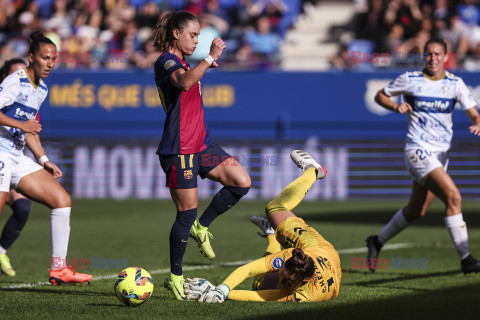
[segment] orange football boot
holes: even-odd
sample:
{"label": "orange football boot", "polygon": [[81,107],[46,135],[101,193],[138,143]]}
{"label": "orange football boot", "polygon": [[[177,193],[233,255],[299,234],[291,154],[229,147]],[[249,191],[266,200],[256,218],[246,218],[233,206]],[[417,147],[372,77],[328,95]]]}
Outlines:
{"label": "orange football boot", "polygon": [[53,285],[65,283],[74,283],[72,284],[87,282],[91,281],[93,278],[93,276],[88,274],[78,273],[71,266],[67,266],[60,270],[49,270],[50,272],[49,276],[49,280]]}

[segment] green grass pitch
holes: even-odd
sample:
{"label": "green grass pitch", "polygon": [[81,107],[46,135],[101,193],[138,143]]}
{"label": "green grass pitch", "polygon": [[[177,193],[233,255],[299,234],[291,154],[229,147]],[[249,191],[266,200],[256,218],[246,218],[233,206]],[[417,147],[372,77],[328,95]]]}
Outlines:
{"label": "green grass pitch", "polygon": [[[17,275],[14,279],[0,274],[0,319],[214,319],[452,319],[473,318],[477,316],[480,281],[480,274],[463,275],[460,271],[459,260],[443,223],[442,204],[436,201],[426,216],[389,242],[402,245],[382,252],[380,258],[389,259],[388,268],[379,270],[374,274],[361,269],[352,269],[352,257],[365,257],[365,252],[360,252],[368,235],[378,233],[393,214],[405,203],[401,202],[303,202],[293,211],[316,229],[341,252],[343,275],[339,298],[319,303],[247,303],[231,301],[216,305],[177,301],[162,285],[169,265],[168,244],[169,231],[175,215],[175,209],[171,201],[109,200],[77,200],[73,201],[72,226],[68,259],[89,259],[88,271],[98,278],[89,284],[53,286],[41,284],[47,280],[50,260],[49,215],[45,207],[33,205],[30,219],[21,236],[8,253]],[[210,228],[214,236],[213,245],[218,257],[212,262],[201,256],[192,240],[188,246],[184,261],[185,277],[202,277],[219,284],[235,267],[227,265],[261,257],[265,248],[265,240],[256,235],[257,229],[249,221],[249,216],[263,213],[264,202],[251,202],[243,201],[217,220]],[[154,295],[143,306],[132,308],[123,306],[113,294],[114,275],[119,273],[119,268],[92,269],[91,258],[113,259],[117,261],[127,258],[129,266],[140,266],[151,272],[155,283]],[[480,202],[464,203],[464,216],[469,228],[470,249],[475,257],[480,258]],[[423,259],[423,268],[393,268],[392,259]],[[2,228],[11,211],[6,208],[0,218]],[[240,288],[248,289],[252,283],[246,280]],[[200,211],[208,204],[200,203]]]}

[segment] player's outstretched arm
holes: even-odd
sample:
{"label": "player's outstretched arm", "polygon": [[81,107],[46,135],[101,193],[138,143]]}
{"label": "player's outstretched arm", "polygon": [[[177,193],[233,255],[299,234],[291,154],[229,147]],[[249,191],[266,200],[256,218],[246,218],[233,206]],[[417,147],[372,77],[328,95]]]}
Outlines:
{"label": "player's outstretched arm", "polygon": [[480,136],[480,116],[477,108],[476,106],[467,110],[466,111],[467,115],[471,121],[472,122],[472,126],[469,127],[471,133],[472,133],[475,135]]}

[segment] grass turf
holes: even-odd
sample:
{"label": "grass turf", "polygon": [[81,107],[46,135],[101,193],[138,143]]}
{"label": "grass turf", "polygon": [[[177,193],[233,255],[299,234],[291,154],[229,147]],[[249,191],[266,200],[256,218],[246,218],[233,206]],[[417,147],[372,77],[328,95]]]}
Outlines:
{"label": "grass turf", "polygon": [[[96,277],[111,276],[120,272],[119,268],[92,269],[92,258],[121,260],[127,258],[129,266],[140,266],[151,272],[156,284],[153,295],[145,304],[136,308],[124,307],[113,294],[114,279],[97,280],[92,283],[74,286],[26,285],[47,281],[50,258],[49,217],[47,208],[34,204],[30,218],[21,236],[8,253],[17,275],[14,279],[0,274],[0,319],[7,319],[224,319],[346,319],[448,318],[473,317],[478,309],[477,305],[480,274],[462,275],[458,258],[444,225],[441,203],[435,202],[427,215],[393,239],[390,243],[407,243],[412,247],[381,252],[380,258],[389,259],[388,269],[379,270],[374,274],[361,269],[352,269],[352,257],[364,258],[365,253],[341,253],[343,276],[339,298],[319,303],[255,303],[227,301],[223,304],[215,305],[176,301],[162,285],[169,265],[168,250],[168,238],[175,211],[172,202],[152,201],[74,200],[71,223],[72,227],[68,259],[89,259],[88,270],[78,270],[91,273]],[[262,256],[266,241],[255,235],[257,231],[247,218],[254,214],[262,214],[264,202],[249,202],[243,201],[217,220],[210,228],[215,237],[212,243],[218,257],[212,262],[200,255],[193,241],[188,246],[183,265],[188,269],[203,265],[208,267],[183,272],[186,277],[202,277],[219,284],[234,268],[220,265],[230,262],[246,261]],[[399,202],[304,202],[293,211],[316,229],[339,250],[364,247],[364,239],[371,234],[378,233],[388,220],[405,203]],[[464,203],[464,216],[469,228],[470,249],[474,256],[480,257],[480,204],[476,202]],[[392,269],[392,258],[413,259],[426,259],[427,268]],[[2,227],[10,213],[7,208],[0,219]],[[238,288],[249,289],[251,281],[246,281]],[[200,209],[205,208],[206,203],[201,203]]]}

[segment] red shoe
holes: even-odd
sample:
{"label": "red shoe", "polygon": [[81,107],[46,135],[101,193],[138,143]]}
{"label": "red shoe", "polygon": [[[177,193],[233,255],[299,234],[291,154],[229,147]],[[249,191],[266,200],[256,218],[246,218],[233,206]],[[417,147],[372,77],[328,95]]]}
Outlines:
{"label": "red shoe", "polygon": [[72,284],[87,282],[91,281],[93,278],[93,276],[88,274],[77,273],[71,266],[67,266],[60,270],[49,270],[50,272],[49,276],[49,280],[53,285],[65,283],[74,283]]}

